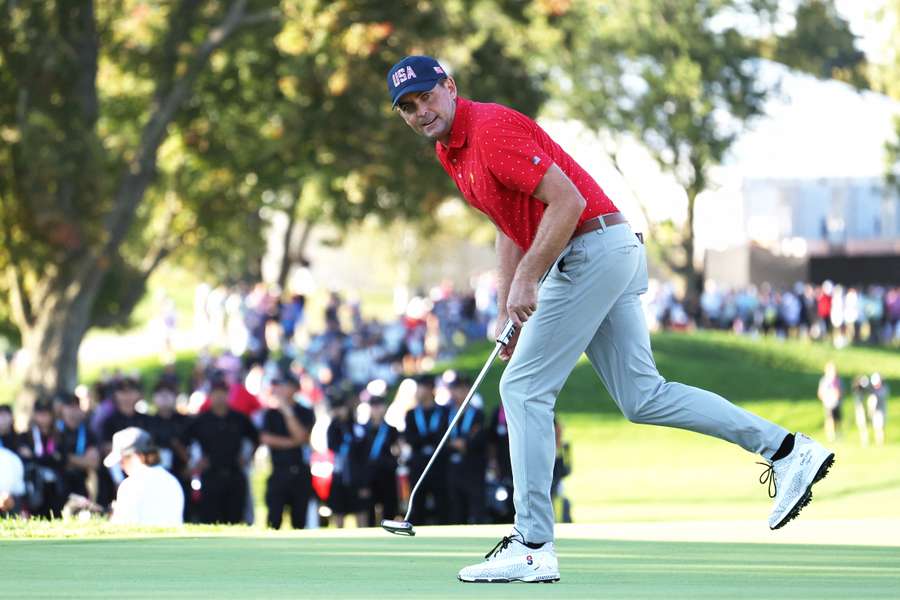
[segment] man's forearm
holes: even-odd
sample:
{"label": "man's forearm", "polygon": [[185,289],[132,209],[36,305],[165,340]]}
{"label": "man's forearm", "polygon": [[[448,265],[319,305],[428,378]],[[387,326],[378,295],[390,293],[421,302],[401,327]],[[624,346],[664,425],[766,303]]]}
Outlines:
{"label": "man's forearm", "polygon": [[569,242],[584,208],[584,202],[579,194],[568,201],[555,201],[546,207],[533,243],[528,252],[524,255],[519,263],[515,275],[530,281],[537,281],[547,270]]}
{"label": "man's forearm", "polygon": [[282,411],[290,437],[296,444],[305,444],[308,440],[308,432],[300,423],[295,416],[290,410]]}
{"label": "man's forearm", "polygon": [[498,229],[495,246],[497,255],[498,263],[497,301],[500,316],[505,316],[507,312],[506,303],[511,283],[523,255],[522,251],[511,239]]}

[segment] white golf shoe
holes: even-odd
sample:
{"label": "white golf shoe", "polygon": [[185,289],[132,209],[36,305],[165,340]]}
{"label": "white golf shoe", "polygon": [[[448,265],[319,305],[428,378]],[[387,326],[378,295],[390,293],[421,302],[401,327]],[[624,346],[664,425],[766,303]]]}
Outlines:
{"label": "white golf shoe", "polygon": [[834,461],[834,453],[805,435],[798,433],[795,436],[794,448],[785,458],[769,463],[762,463],[769,467],[760,477],[761,484],[769,483],[769,494],[774,500],[774,505],[768,521],[770,529],[774,530],[783,526],[798,516],[800,512],[812,499],[812,486],[826,476]]}
{"label": "white golf shoe", "polygon": [[485,557],[485,561],[463,568],[458,575],[459,581],[475,583],[508,583],[517,581],[531,583],[544,582],[548,583],[559,581],[560,577],[557,559],[553,543],[548,542],[538,549],[529,548],[520,533],[513,528],[513,534],[503,538]]}

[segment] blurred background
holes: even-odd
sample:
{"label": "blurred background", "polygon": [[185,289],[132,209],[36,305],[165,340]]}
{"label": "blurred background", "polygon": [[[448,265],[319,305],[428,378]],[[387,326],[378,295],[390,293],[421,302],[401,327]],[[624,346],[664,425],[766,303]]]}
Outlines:
{"label": "blurred background", "polygon": [[[361,524],[403,508],[417,454],[431,446],[409,432],[419,405],[450,421],[454,389],[465,385],[488,353],[496,308],[492,224],[464,204],[424,140],[417,139],[391,110],[384,83],[389,66],[407,54],[434,54],[454,77],[464,97],[507,104],[537,120],[593,176],[646,239],[653,281],[644,303],[662,375],[708,388],[786,426],[829,439],[839,449],[839,465],[814,507],[822,518],[899,516],[900,406],[890,398],[900,387],[900,8],[898,0],[465,0],[397,2],[289,0],[1,0],[0,19],[0,405],[1,442],[23,461],[27,489],[15,501],[17,513],[60,517],[71,492],[108,507],[121,476],[99,466],[117,424],[142,424],[178,459],[168,466],[186,487],[188,520],[204,521],[202,467],[210,451],[190,425],[226,380],[230,407],[265,432],[265,411],[278,409],[272,381],[296,378],[295,401],[316,415],[302,450],[312,487],[308,525]],[[751,489],[756,468],[744,453],[689,434],[626,424],[586,364],[579,365],[560,398],[556,490],[561,520],[764,518],[764,491]],[[496,368],[480,391],[474,423],[460,435],[465,477],[448,464],[443,483],[478,506],[461,515],[440,504],[443,486],[429,494],[428,522],[508,520],[510,494]],[[250,434],[238,458],[248,489],[241,522],[263,521],[270,452]],[[374,463],[393,474],[397,498],[371,499]],[[376,446],[378,419],[370,414],[384,401],[394,437]]]}

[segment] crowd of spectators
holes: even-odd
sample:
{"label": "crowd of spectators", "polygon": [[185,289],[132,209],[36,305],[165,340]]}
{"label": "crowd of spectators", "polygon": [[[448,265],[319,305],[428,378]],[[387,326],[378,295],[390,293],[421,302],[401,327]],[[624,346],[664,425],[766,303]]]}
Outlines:
{"label": "crowd of spectators", "polygon": [[[433,373],[434,363],[474,339],[484,339],[493,318],[490,290],[478,292],[489,300],[479,301],[474,294],[460,295],[447,285],[411,300],[400,318],[386,323],[363,319],[359,305],[332,294],[324,311],[324,328],[313,335],[305,331],[305,299],[297,294],[283,299],[261,284],[236,294],[221,295],[221,306],[233,305],[219,322],[209,306],[218,304],[214,290],[204,290],[198,322],[209,327],[208,344],[223,344],[228,350],[202,353],[189,375],[172,363],[150,381],[117,372],[90,387],[36,401],[27,427],[16,431],[9,407],[0,407],[0,461],[12,456],[22,465],[21,485],[10,485],[0,511],[46,518],[111,510],[126,473],[116,461],[102,461],[114,448],[114,435],[134,427],[149,433],[153,443],[150,466],[162,467],[178,480],[184,496],[183,521],[202,523],[254,523],[253,470],[269,470],[263,495],[267,526],[279,528],[286,513],[295,529],[327,521],[341,527],[349,515],[362,527],[404,512],[411,484],[415,482],[469,390],[470,380],[453,372]],[[499,407],[485,414],[482,398],[476,394],[450,435],[450,439],[417,496],[412,517],[420,524],[506,522],[512,517],[512,481],[504,411]],[[560,440],[559,481],[566,473],[564,445]]]}
{"label": "crowd of spectators", "polygon": [[880,446],[884,444],[887,409],[887,401],[890,395],[890,388],[879,373],[861,374],[851,378],[848,386],[842,378],[834,361],[830,361],[825,366],[823,375],[819,380],[817,395],[823,406],[826,437],[831,441],[836,440],[840,432],[843,419],[843,406],[848,394],[852,395],[854,418],[862,446],[868,446],[871,430],[876,445]]}
{"label": "crowd of spectators", "polygon": [[852,343],[881,344],[900,344],[900,287],[880,286],[845,286],[826,281],[819,285],[798,282],[790,288],[778,289],[767,284],[736,289],[723,288],[712,282],[707,283],[695,310],[690,310],[669,284],[656,285],[645,297],[647,316],[653,326],[666,329],[683,329],[695,326],[707,329],[729,330],[741,334],[810,338],[816,340],[831,340],[839,347]]}

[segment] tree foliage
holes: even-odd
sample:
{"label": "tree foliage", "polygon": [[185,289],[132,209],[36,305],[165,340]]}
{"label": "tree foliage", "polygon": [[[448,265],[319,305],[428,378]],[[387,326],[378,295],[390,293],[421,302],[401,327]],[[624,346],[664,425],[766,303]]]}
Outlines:
{"label": "tree foliage", "polygon": [[[539,80],[525,68],[529,47],[519,3],[479,0],[401,2],[286,0],[184,0],[180,2],[59,0],[28,2],[5,0],[0,4],[0,201],[2,290],[32,362],[26,383],[36,391],[74,386],[78,345],[89,326],[125,321],[140,298],[149,274],[171,256],[212,271],[221,279],[258,276],[266,210],[287,210],[304,218],[343,225],[366,218],[422,217],[451,191],[427,144],[399,138],[411,136],[390,109],[384,80],[389,66],[407,53],[428,52],[449,60],[463,83],[472,69],[471,92],[505,93],[496,98],[534,113],[543,99]],[[494,70],[490,81],[477,75],[480,67]]]}
{"label": "tree foliage", "polygon": [[661,255],[672,269],[688,278],[689,292],[698,293],[701,280],[694,263],[693,213],[697,196],[710,187],[710,169],[721,163],[745,123],[762,114],[767,91],[758,81],[759,41],[741,34],[735,26],[722,25],[738,14],[768,15],[773,7],[770,3],[730,1],[674,0],[663,2],[641,0],[625,3],[586,1],[576,2],[559,24],[566,32],[564,51],[558,54],[566,74],[561,95],[569,112],[594,129],[617,136],[630,135],[641,142],[664,171],[673,175],[686,194],[688,206],[686,221],[677,236],[677,243]]}
{"label": "tree foliage", "polygon": [[857,46],[857,36],[852,32],[846,19],[842,18],[834,4],[834,0],[803,0],[794,13],[795,27],[783,36],[774,40],[772,58],[777,61],[788,66],[824,79],[834,79],[846,82],[858,88],[869,88],[866,56]]}

